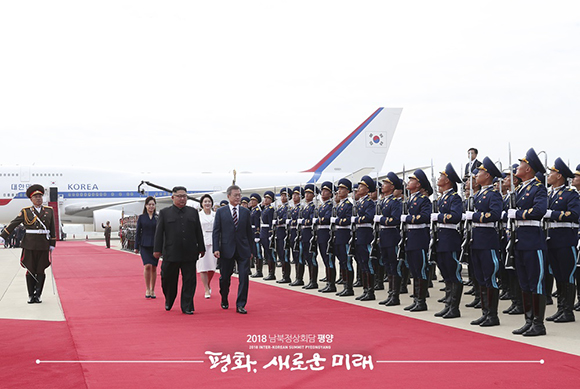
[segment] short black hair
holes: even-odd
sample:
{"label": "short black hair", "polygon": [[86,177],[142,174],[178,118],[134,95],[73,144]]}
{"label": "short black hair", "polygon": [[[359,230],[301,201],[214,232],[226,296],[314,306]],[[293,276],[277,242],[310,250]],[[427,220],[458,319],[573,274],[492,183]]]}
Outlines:
{"label": "short black hair", "polygon": [[199,203],[202,204],[205,198],[209,198],[211,202],[211,206],[213,207],[214,203],[214,201],[210,194],[204,194],[200,199]]}
{"label": "short black hair", "polygon": [[185,191],[186,193],[187,191],[187,189],[183,186],[175,186],[174,188],[173,186],[172,193],[176,193],[181,190]]}
{"label": "short black hair", "polygon": [[477,156],[478,153],[478,150],[475,148],[470,148],[469,147],[468,152],[473,150]]}

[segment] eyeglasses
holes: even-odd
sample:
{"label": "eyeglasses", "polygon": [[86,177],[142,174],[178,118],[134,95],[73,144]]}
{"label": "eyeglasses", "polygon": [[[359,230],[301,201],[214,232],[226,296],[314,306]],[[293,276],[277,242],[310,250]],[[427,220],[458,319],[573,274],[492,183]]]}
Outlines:
{"label": "eyeglasses", "polygon": [[180,198],[185,198],[188,196],[185,194],[176,194],[172,196],[175,196],[173,197]]}

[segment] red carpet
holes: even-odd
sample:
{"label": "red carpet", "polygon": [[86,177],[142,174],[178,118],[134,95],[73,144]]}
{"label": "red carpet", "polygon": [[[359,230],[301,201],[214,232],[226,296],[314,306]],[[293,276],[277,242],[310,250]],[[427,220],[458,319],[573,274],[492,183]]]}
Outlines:
{"label": "red carpet", "polygon": [[[234,309],[223,310],[219,307],[218,274],[212,283],[214,294],[209,300],[203,298],[203,289],[199,281],[195,301],[195,315],[183,315],[177,303],[171,312],[166,312],[159,281],[156,300],[145,299],[140,256],[105,249],[85,243],[67,242],[60,244],[54,256],[56,279],[67,323],[7,321],[2,322],[2,345],[8,344],[9,354],[4,351],[0,357],[2,387],[18,387],[25,382],[42,382],[44,387],[83,387],[83,380],[89,388],[186,387],[223,388],[229,386],[259,388],[298,387],[340,388],[351,386],[388,387],[458,387],[467,385],[471,388],[508,387],[556,387],[576,382],[580,376],[580,357],[378,311],[251,282],[247,316],[236,314]],[[233,369],[234,360],[224,373],[218,368],[212,369],[206,351],[228,354],[243,353],[256,363],[250,373],[245,369]],[[331,366],[334,355],[371,355],[374,368]],[[502,363],[438,364],[379,363],[378,361],[426,361],[443,360],[466,361],[536,361],[545,360],[545,365],[528,363],[506,364]],[[248,342],[250,335],[268,335],[315,335],[314,342],[303,341],[288,343],[284,341]],[[205,361],[200,363],[87,363],[79,364],[33,363],[37,360],[123,361]],[[288,368],[275,365],[264,368],[276,356],[291,356]],[[315,352],[326,360],[321,371],[310,370],[317,365],[309,362]],[[329,349],[304,349],[272,348],[289,346],[331,347]],[[332,343],[320,343],[317,335],[333,335]],[[296,353],[303,353],[302,365],[292,363]],[[298,366],[307,366],[307,371],[291,370]],[[235,306],[235,294],[230,296],[230,305]],[[233,291],[237,291],[237,282],[233,279]],[[251,347],[265,346],[270,348],[255,349]],[[4,341],[8,333],[11,341]]]}

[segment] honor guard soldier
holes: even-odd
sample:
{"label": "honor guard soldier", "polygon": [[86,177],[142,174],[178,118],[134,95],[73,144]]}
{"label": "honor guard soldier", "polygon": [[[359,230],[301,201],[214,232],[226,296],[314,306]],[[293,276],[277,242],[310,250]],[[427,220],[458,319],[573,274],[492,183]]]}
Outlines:
{"label": "honor guard soldier", "polygon": [[20,262],[22,267],[26,269],[26,280],[29,298],[28,303],[42,303],[41,296],[45,280],[45,269],[52,264],[49,254],[54,248],[56,244],[56,236],[55,223],[53,209],[50,207],[42,205],[45,189],[40,185],[36,184],[31,186],[27,189],[26,194],[31,200],[33,205],[22,209],[17,217],[8,224],[2,231],[0,236],[6,240],[16,227],[22,224],[26,230],[24,237],[21,244],[22,250]]}
{"label": "honor guard soldier", "polygon": [[[580,270],[578,269],[580,266],[580,258],[578,258],[577,263],[577,268],[575,274],[576,284],[577,302],[574,306],[574,311],[580,311]],[[580,195],[580,165],[578,165],[574,173],[574,177],[571,185],[576,189],[576,193]],[[580,244],[578,248],[577,246],[577,251],[580,251]]]}
{"label": "honor guard soldier", "polygon": [[[509,234],[507,212],[509,208],[509,191],[511,188],[513,179],[513,187],[516,188],[521,184],[521,180],[515,175],[519,164],[513,164],[504,179],[502,184],[503,204],[502,220],[504,227],[502,245],[502,249],[505,258],[507,255],[507,244],[509,240]],[[522,301],[522,293],[515,269],[506,267],[507,282],[509,290],[509,296],[512,302],[510,306],[501,313],[512,315],[521,314],[524,313]]]}
{"label": "honor guard soldier", "polygon": [[284,188],[280,190],[280,198],[282,205],[277,209],[276,228],[276,238],[277,242],[276,247],[278,259],[282,264],[282,279],[275,281],[278,283],[291,283],[290,273],[291,275],[290,254],[291,250],[290,245],[290,241],[286,242],[286,240],[290,238],[287,229],[288,227],[286,222],[289,218],[289,209],[288,194],[292,193],[290,188]]}
{"label": "honor guard soldier", "polygon": [[427,310],[426,298],[429,279],[427,256],[430,240],[430,230],[429,226],[431,210],[431,202],[427,196],[421,194],[421,189],[430,187],[429,182],[423,170],[418,169],[410,177],[407,187],[410,194],[407,204],[409,213],[406,215],[401,215],[401,221],[407,224],[408,229],[408,233],[406,245],[406,255],[410,270],[413,277],[414,287],[414,303],[403,309],[414,312]]}
{"label": "honor guard soldier", "polygon": [[515,266],[522,291],[522,297],[525,319],[525,325],[511,332],[515,334],[522,334],[526,336],[537,336],[546,334],[546,330],[543,322],[545,313],[546,301],[544,275],[547,268],[545,261],[545,254],[547,246],[544,232],[542,228],[541,221],[547,210],[547,190],[541,183],[536,180],[535,173],[546,171],[533,148],[532,147],[520,161],[516,175],[523,181],[516,193],[516,209],[508,209],[508,217],[516,222]]}
{"label": "honor guard soldier", "polygon": [[267,191],[264,193],[263,208],[261,212],[260,235],[260,241],[263,249],[264,257],[268,266],[268,276],[263,279],[267,281],[276,280],[275,274],[276,266],[274,259],[274,255],[273,251],[270,247],[270,238],[274,236],[273,226],[274,212],[274,207],[272,204],[275,199],[275,194],[271,191]]}
{"label": "honor guard soldier", "polygon": [[402,211],[402,206],[401,199],[394,197],[394,190],[402,190],[402,182],[394,172],[389,172],[383,180],[381,191],[384,197],[379,202],[380,214],[374,216],[374,222],[379,224],[380,237],[379,241],[381,260],[384,269],[387,275],[389,287],[387,299],[381,301],[378,303],[388,306],[395,306],[400,305],[400,301],[399,297],[401,286],[401,275],[398,268],[397,247],[400,241],[400,219]]}
{"label": "honor guard soldier", "polygon": [[[380,250],[380,227],[373,221],[373,240],[371,244],[370,257],[375,275],[374,290],[384,290],[385,274],[385,266],[382,260]],[[375,179],[375,191],[368,193],[375,206],[375,216],[380,215],[380,207],[379,202],[381,198],[382,186],[382,182]]]}
{"label": "honor guard soldier", "polygon": [[304,286],[303,277],[305,268],[305,264],[303,260],[301,238],[301,228],[298,223],[298,221],[301,217],[302,211],[301,201],[304,197],[304,190],[299,186],[293,187],[292,198],[293,205],[290,211],[289,219],[287,220],[287,224],[290,228],[291,246],[295,269],[296,277],[294,281],[288,285],[293,286]]}
{"label": "honor guard soldier", "polygon": [[[246,208],[250,208],[249,207],[250,198],[246,196],[245,196],[241,198],[241,202],[240,205]],[[221,203],[220,204],[221,206]]]}
{"label": "honor guard soldier", "polygon": [[262,269],[263,267],[263,259],[261,247],[260,242],[260,232],[261,212],[261,208],[260,204],[262,200],[260,195],[256,193],[252,193],[250,197],[249,207],[250,209],[250,215],[251,225],[254,236],[253,254],[256,259],[256,272],[250,276],[253,278],[263,277]]}
{"label": "honor guard soldier", "polygon": [[334,203],[333,199],[334,187],[333,183],[329,181],[324,181],[321,186],[321,192],[322,204],[318,207],[316,224],[318,228],[317,232],[318,234],[317,238],[319,251],[324,263],[327,283],[325,288],[318,290],[323,293],[327,293],[336,292],[336,288],[335,284],[336,278],[336,270],[335,257],[334,253],[328,251],[331,234],[331,219],[333,215]]}
{"label": "honor guard soldier", "polygon": [[558,308],[556,313],[545,319],[556,323],[571,322],[575,320],[573,310],[575,295],[574,274],[576,269],[578,237],[578,221],[580,217],[580,199],[577,192],[567,186],[567,179],[575,176],[562,159],[557,158],[547,178],[548,183],[551,187],[548,197],[548,209],[544,218],[547,222],[548,263],[554,275],[557,285],[557,292]]}
{"label": "honor guard soldier", "polygon": [[463,209],[462,201],[457,192],[457,184],[463,182],[449,162],[441,173],[437,181],[438,191],[442,194],[437,200],[437,213],[431,213],[431,221],[436,222],[437,234],[436,248],[437,258],[437,263],[445,284],[444,309],[434,315],[445,319],[460,317],[459,306],[463,289],[463,282],[461,276],[462,264],[458,261],[461,248],[461,236],[458,230],[458,226],[462,219]]}
{"label": "honor guard soldier", "polygon": [[471,220],[473,228],[470,258],[473,272],[480,289],[480,298],[482,309],[482,316],[471,322],[472,325],[489,326],[495,326],[500,324],[498,315],[499,291],[497,279],[500,266],[499,261],[500,237],[498,231],[498,223],[501,218],[503,203],[501,195],[493,186],[493,177],[501,177],[501,173],[496,166],[489,158],[485,157],[476,176],[476,182],[481,188],[474,197],[474,211],[466,211],[466,220]]}
{"label": "honor guard soldier", "polygon": [[352,260],[348,254],[348,245],[351,233],[351,219],[353,206],[348,196],[352,189],[352,184],[350,180],[343,178],[338,181],[338,191],[337,196],[340,202],[336,206],[336,216],[331,217],[331,223],[335,232],[334,241],[334,252],[339,261],[341,273],[341,277],[344,282],[343,291],[336,293],[339,296],[354,296],[353,286],[354,272],[352,265]]}
{"label": "honor guard soldier", "polygon": [[368,176],[363,176],[359,183],[357,193],[359,198],[355,204],[356,212],[356,216],[352,216],[351,220],[354,228],[356,228],[356,245],[355,258],[357,262],[357,268],[361,267],[361,274],[364,291],[362,295],[355,299],[362,301],[368,301],[375,300],[374,287],[375,274],[374,269],[370,260],[370,246],[373,239],[373,233],[372,224],[375,214],[375,204],[371,199],[369,193],[376,191],[376,185],[374,180]]}
{"label": "honor guard soldier", "polygon": [[301,216],[298,222],[302,230],[301,238],[302,250],[302,257],[309,270],[309,274],[310,280],[308,284],[303,287],[303,289],[317,289],[318,287],[317,279],[318,275],[318,265],[316,257],[311,250],[311,240],[313,237],[313,220],[315,216],[315,205],[313,199],[319,192],[317,187],[313,184],[307,184],[304,189],[305,197],[305,204],[302,210]]}
{"label": "honor guard soldier", "polygon": [[[473,267],[469,261],[467,261],[468,275],[469,280],[467,284],[473,287],[464,294],[474,295],[474,300],[470,303],[465,304],[466,307],[470,307],[478,309],[481,308],[480,291],[480,286],[473,272]],[[469,178],[465,184],[465,191],[464,210],[468,211],[469,198],[473,197],[473,199],[482,187],[477,183],[476,179],[479,169],[476,168],[472,171],[470,180]]]}

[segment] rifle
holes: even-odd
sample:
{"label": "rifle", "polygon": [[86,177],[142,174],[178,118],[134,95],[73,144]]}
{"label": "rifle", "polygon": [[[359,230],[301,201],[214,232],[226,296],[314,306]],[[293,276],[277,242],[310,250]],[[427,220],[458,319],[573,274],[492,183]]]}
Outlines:
{"label": "rifle", "polygon": [[[398,260],[403,261],[406,259],[406,246],[408,235],[408,227],[406,222],[401,221],[401,225],[400,229],[401,231],[401,239],[399,243],[398,254]],[[407,190],[405,186],[405,177],[406,179],[405,165],[403,165],[403,189],[402,193],[403,197],[402,202],[402,214],[404,215],[408,214],[407,194]]]}
{"label": "rifle", "polygon": [[[302,230],[301,226],[297,223],[296,228],[297,232],[295,241],[293,243],[293,248],[292,246],[293,251],[300,251],[300,246],[302,234]],[[296,219],[300,219],[302,217],[302,213],[303,209],[300,204],[297,205],[298,209],[298,218]]]}
{"label": "rifle", "polygon": [[[373,236],[373,241],[371,242],[371,246],[370,259],[378,259],[380,256],[380,225],[378,222],[374,222],[373,229],[374,227]],[[375,215],[381,215],[381,208],[379,196],[378,175],[378,170],[377,172],[377,184],[376,188],[377,194],[377,201],[375,211]]]}
{"label": "rifle", "polygon": [[[436,221],[431,221],[431,237],[429,249],[428,256],[429,263],[437,263],[437,253],[438,231],[438,225]],[[435,198],[432,204],[432,213],[439,213],[438,206],[438,192],[436,183],[434,173],[433,161],[431,159],[431,165],[432,183],[434,190],[434,196]]]}
{"label": "rifle", "polygon": [[276,237],[277,223],[277,209],[274,202],[274,208],[272,220],[272,225],[269,238],[269,249],[272,250],[274,260],[276,261],[277,259],[277,241]]}
{"label": "rifle", "polygon": [[[510,232],[509,240],[506,249],[506,261],[505,265],[506,269],[514,269],[515,261],[516,230],[515,221],[514,219],[508,219],[508,228]],[[508,209],[516,209],[516,196],[514,183],[513,178],[512,162],[511,151],[511,144],[508,144],[509,150],[510,181],[509,204]]]}
{"label": "rifle", "polygon": [[[472,239],[472,228],[473,228],[471,219],[465,222],[463,240],[461,248],[461,252],[459,261],[463,263],[469,263]],[[469,174],[470,186],[470,194],[467,200],[467,205],[466,210],[472,212],[473,212],[474,208],[473,182],[473,171],[470,170]]]}
{"label": "rifle", "polygon": [[[334,251],[335,243],[335,237],[336,227],[334,223],[333,222],[330,226],[330,234],[326,253],[330,255],[335,255],[335,249]],[[331,197],[333,204],[331,215],[334,218],[336,218],[337,214],[336,202],[333,197],[332,199]]]}
{"label": "rifle", "polygon": [[[351,228],[351,236],[349,242],[349,248],[348,255],[352,257],[356,256],[356,223],[352,223]],[[355,217],[358,215],[356,204],[357,202],[353,196],[354,203],[352,209],[352,216]]]}
{"label": "rifle", "polygon": [[[318,231],[318,227],[313,223],[312,224],[312,236],[309,243],[309,252],[311,252],[312,253],[314,257],[316,257],[318,252],[318,242],[317,244],[318,239],[317,235]],[[319,210],[317,206],[316,205],[316,197],[317,199],[316,191],[316,187],[315,185],[314,190],[315,196],[313,200],[314,207],[313,216],[312,214],[313,219],[311,220],[313,220],[319,216]]]}
{"label": "rifle", "polygon": [[[291,241],[291,231],[290,224],[286,223],[286,233],[284,241],[284,250],[291,250],[292,246]],[[291,219],[289,201],[288,200],[285,206],[286,208],[286,220]]]}

